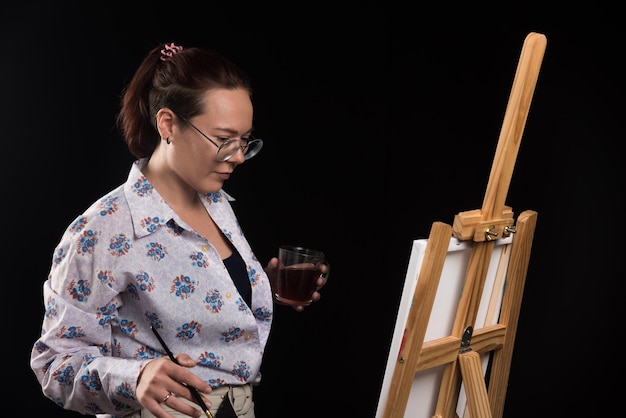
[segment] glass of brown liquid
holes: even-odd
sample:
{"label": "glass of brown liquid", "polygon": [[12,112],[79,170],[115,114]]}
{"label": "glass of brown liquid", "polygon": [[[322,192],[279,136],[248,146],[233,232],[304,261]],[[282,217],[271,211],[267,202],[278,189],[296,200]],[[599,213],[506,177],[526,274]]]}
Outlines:
{"label": "glass of brown liquid", "polygon": [[328,265],[323,252],[316,250],[302,247],[287,245],[283,245],[279,247],[278,258],[279,262],[277,276],[274,291],[276,300],[289,305],[296,305],[308,306],[312,301],[313,292],[317,289],[317,280],[323,272],[322,266]]}

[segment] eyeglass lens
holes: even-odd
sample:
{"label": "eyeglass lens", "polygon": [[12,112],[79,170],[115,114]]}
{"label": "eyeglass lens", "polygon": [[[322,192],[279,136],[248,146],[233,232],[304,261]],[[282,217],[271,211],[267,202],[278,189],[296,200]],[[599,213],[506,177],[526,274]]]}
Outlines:
{"label": "eyeglass lens", "polygon": [[259,139],[251,139],[246,141],[242,141],[237,139],[231,139],[222,143],[217,152],[217,158],[221,161],[225,161],[232,157],[240,148],[244,154],[244,158],[247,160],[256,155],[261,149],[263,142]]}

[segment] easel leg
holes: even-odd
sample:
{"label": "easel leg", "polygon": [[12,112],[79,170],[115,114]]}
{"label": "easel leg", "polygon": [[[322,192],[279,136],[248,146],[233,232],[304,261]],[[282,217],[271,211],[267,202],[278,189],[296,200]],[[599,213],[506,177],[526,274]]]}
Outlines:
{"label": "easel leg", "polygon": [[525,210],[517,219],[517,230],[513,244],[506,282],[506,287],[500,315],[499,323],[505,326],[507,330],[502,348],[494,351],[489,384],[489,395],[492,413],[494,418],[502,418],[504,414],[504,408],[516,334],[521,306],[529,263],[533,239],[537,221],[538,213],[531,210]]}
{"label": "easel leg", "polygon": [[468,405],[471,418],[491,418],[492,416],[485,381],[483,374],[482,365],[479,353],[472,351],[460,354],[458,360],[464,384],[465,390],[467,394]]}

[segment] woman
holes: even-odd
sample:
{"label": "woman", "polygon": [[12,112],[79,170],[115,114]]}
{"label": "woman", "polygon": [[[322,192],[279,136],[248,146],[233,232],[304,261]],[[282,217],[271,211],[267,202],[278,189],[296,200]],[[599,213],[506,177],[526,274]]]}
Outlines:
{"label": "woman", "polygon": [[[221,188],[237,166],[258,153],[264,142],[253,137],[253,109],[250,83],[242,71],[222,55],[208,49],[182,47],[172,43],[159,46],[148,53],[124,91],[118,121],[129,150],[138,160],[132,165],[127,182],[100,199],[68,227],[54,253],[51,271],[44,285],[45,312],[41,336],[32,349],[31,365],[46,395],[63,408],[93,415],[146,417],[199,416],[203,413],[188,387],[197,389],[213,415],[221,405],[233,408],[238,417],[254,418],[252,386],[260,382],[260,366],[272,323],[273,303],[270,279],[276,275],[277,259],[272,257],[264,271],[244,235],[229,202],[232,198]],[[152,329],[163,338],[179,364],[170,360]],[[323,286],[327,277],[318,278],[318,287]],[[316,291],[313,298],[316,302],[321,296]]]}

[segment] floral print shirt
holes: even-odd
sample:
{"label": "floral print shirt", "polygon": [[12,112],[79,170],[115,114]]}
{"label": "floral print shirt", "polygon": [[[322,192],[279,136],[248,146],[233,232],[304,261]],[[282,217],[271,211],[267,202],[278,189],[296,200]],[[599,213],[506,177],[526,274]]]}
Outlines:
{"label": "floral print shirt", "polygon": [[259,372],[273,317],[273,306],[269,280],[246,240],[230,204],[232,198],[222,190],[201,196],[207,211],[244,260],[252,289],[252,303],[249,307],[241,297],[219,255],[210,242],[183,222],[140,172],[147,159],[133,162],[127,182],[100,199],[70,224],[54,252],[50,273],[43,286],[45,312],[41,336],[34,344],[31,356],[31,366],[46,396],[63,408],[78,411],[86,415],[125,416],[141,408],[136,398],[137,376],[148,361],[166,355],[150,328],[154,326],[173,353],[187,353],[198,362],[192,371],[214,387],[259,382]]}

